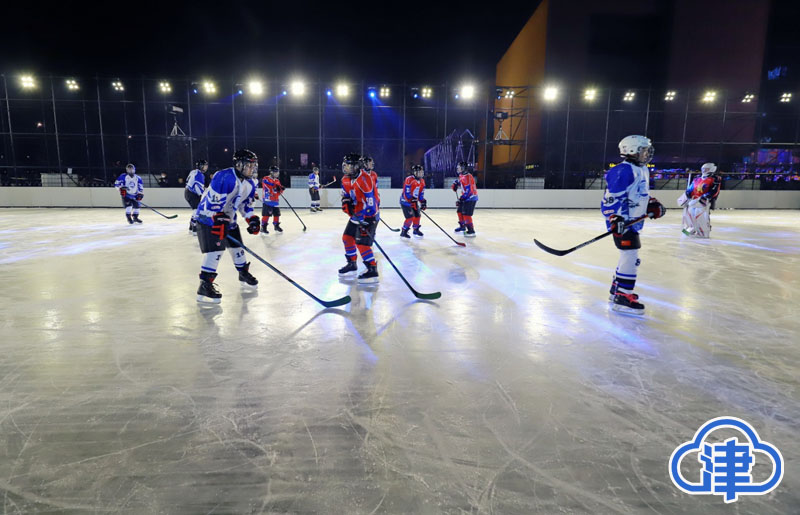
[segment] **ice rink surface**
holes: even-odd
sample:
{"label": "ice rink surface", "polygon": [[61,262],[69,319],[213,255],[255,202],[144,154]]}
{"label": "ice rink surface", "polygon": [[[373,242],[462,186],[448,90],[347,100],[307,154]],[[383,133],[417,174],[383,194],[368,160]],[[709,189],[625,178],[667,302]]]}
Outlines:
{"label": "ice rink surface", "polygon": [[[0,359],[0,485],[3,513],[500,513],[704,513],[800,514],[800,211],[714,211],[712,240],[693,240],[681,235],[679,209],[645,226],[637,291],[648,312],[642,319],[610,312],[607,293],[618,252],[607,239],[564,257],[549,256],[533,245],[534,237],[555,248],[568,248],[605,230],[598,211],[476,210],[476,238],[460,249],[423,218],[424,239],[405,241],[379,225],[378,240],[419,291],[442,291],[439,301],[417,302],[377,250],[381,284],[367,287],[339,280],[335,271],[344,264],[341,234],[346,218],[339,211],[300,212],[309,228],[305,234],[288,208],[283,215],[284,234],[244,235],[246,245],[325,300],[351,294],[353,303],[327,311],[254,259],[251,270],[261,282],[257,294],[242,294],[230,256],[223,256],[218,283],[224,297],[219,308],[198,306],[195,299],[201,255],[195,238],[187,234],[188,209],[169,222],[144,209],[142,226],[128,226],[122,209],[1,209],[0,252],[2,353]],[[747,496],[727,506],[719,496],[692,497],[677,490],[668,476],[669,455],[707,420],[724,414],[743,418],[783,453],[786,474],[779,488],[765,496]],[[456,225],[453,211],[428,210],[450,232]],[[384,211],[384,220],[398,228],[403,218],[397,209]]]}

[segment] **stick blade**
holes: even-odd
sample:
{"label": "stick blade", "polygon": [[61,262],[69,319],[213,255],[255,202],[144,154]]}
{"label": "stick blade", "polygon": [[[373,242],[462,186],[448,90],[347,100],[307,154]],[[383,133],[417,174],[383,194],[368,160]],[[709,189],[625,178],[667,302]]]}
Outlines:
{"label": "stick blade", "polygon": [[457,245],[461,247],[466,247],[466,244],[462,242],[459,242],[455,241],[456,245]]}
{"label": "stick blade", "polygon": [[176,215],[167,216],[166,218],[169,219],[174,219],[178,217],[177,213]]}
{"label": "stick blade", "polygon": [[351,302],[351,296],[345,296],[341,298],[333,301],[320,301],[320,303],[327,308],[342,306]]}
{"label": "stick blade", "polygon": [[548,253],[558,256],[562,256],[568,254],[569,250],[564,251],[560,250],[553,249],[545,245],[538,241],[539,240],[534,239],[534,243],[541,249]]}
{"label": "stick blade", "polygon": [[431,300],[439,299],[442,295],[441,292],[425,293],[414,292],[415,296],[420,299]]}

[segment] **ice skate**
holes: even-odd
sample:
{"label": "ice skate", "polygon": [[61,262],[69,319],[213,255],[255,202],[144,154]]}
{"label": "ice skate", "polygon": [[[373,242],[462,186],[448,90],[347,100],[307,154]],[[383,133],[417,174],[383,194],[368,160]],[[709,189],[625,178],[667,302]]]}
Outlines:
{"label": "ice skate", "polygon": [[419,228],[415,228],[413,231],[413,234],[416,236],[420,236],[420,237],[424,236],[424,235]]}
{"label": "ice skate", "polygon": [[138,214],[133,214],[132,218],[134,223],[141,224],[143,223],[141,219],[140,220]]}
{"label": "ice skate", "polygon": [[340,276],[344,276],[354,272],[357,272],[358,268],[355,260],[348,260],[348,264],[339,269],[338,273]]}
{"label": "ice skate", "polygon": [[632,293],[624,293],[618,290],[613,301],[612,310],[621,313],[640,316],[644,314],[645,310],[645,306],[637,301],[638,296]]}
{"label": "ice skate", "polygon": [[403,228],[400,233],[400,235],[401,237],[410,239],[411,238],[409,234],[408,233],[409,229],[407,228]]}
{"label": "ice skate", "polygon": [[197,303],[220,304],[222,295],[213,283],[213,281],[217,275],[216,273],[212,273],[202,272],[200,275],[201,282],[197,291],[197,299],[196,297]]}
{"label": "ice skate", "polygon": [[361,284],[366,284],[377,283],[379,279],[377,268],[377,264],[370,265],[366,265],[367,270],[365,272],[358,276],[358,282]]}
{"label": "ice skate", "polygon": [[250,263],[249,262],[244,265],[238,269],[239,273],[239,280],[243,288],[256,289],[258,284],[258,280],[249,272]]}
{"label": "ice skate", "polygon": [[274,230],[279,233],[282,233],[283,231],[284,230],[280,227],[280,223],[274,223]]}

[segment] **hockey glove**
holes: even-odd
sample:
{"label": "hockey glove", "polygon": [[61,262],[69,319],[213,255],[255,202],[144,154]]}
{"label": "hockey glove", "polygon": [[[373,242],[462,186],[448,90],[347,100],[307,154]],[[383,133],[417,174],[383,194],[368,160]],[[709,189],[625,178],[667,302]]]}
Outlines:
{"label": "hockey glove", "polygon": [[418,201],[415,200],[411,202],[411,207],[414,211],[418,211],[420,207]]}
{"label": "hockey glove", "polygon": [[625,225],[625,221],[624,217],[614,214],[616,215],[612,215],[608,218],[608,222],[611,230],[615,236],[619,236],[623,234],[626,230]]}
{"label": "hockey glove", "polygon": [[455,206],[458,208],[462,207],[461,206],[461,201],[460,199],[456,201]]}
{"label": "hockey glove", "polygon": [[651,197],[648,202],[647,210],[647,214],[649,218],[653,219],[657,219],[663,217],[666,211],[666,208],[655,197]]}
{"label": "hockey glove", "polygon": [[346,197],[342,199],[342,211],[350,216],[354,215],[354,207],[351,199]]}
{"label": "hockey glove", "polygon": [[143,195],[144,194],[141,193],[137,194],[136,197],[135,197],[137,201],[141,201],[143,199]]}
{"label": "hockey glove", "polygon": [[458,182],[454,182],[451,187],[451,188],[454,192],[458,190]]}
{"label": "hockey glove", "polygon": [[123,187],[121,188],[120,188],[119,192],[121,196],[121,197],[125,198],[127,194],[127,189]]}
{"label": "hockey glove", "polygon": [[427,208],[427,200],[425,199],[420,200],[421,210],[425,211]]}
{"label": "hockey glove", "polygon": [[249,233],[255,235],[259,234],[260,230],[260,221],[258,215],[253,215],[247,219],[248,224],[247,231]]}

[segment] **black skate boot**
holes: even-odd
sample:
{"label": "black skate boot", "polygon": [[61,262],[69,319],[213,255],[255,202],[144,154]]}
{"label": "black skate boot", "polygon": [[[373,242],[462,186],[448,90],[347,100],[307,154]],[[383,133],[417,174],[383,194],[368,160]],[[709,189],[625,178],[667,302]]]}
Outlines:
{"label": "black skate boot", "polygon": [[243,287],[257,288],[258,281],[249,271],[250,262],[238,268],[239,276],[239,280]]}
{"label": "black skate boot", "polygon": [[144,223],[140,220],[138,214],[133,214],[132,219],[133,217],[133,222],[140,224]]}
{"label": "black skate boot", "polygon": [[220,304],[222,295],[217,289],[213,282],[217,275],[217,273],[200,272],[201,283],[197,291],[197,302],[201,303]]}
{"label": "black skate boot", "polygon": [[353,272],[356,272],[358,268],[355,259],[352,260],[348,259],[347,265],[339,269],[338,274],[341,276],[349,274]]}
{"label": "black skate boot", "polygon": [[475,237],[476,235],[473,225],[467,225],[466,230],[465,237]]}
{"label": "black skate boot", "polygon": [[358,282],[362,284],[377,283],[379,279],[377,268],[377,264],[366,264],[367,271],[358,276]]}
{"label": "black skate boot", "polygon": [[403,228],[401,231],[400,236],[404,238],[409,238],[410,240],[410,236],[408,233],[409,229],[407,228]]}
{"label": "black skate boot", "polygon": [[459,222],[459,227],[458,227],[453,231],[456,232],[464,232],[465,230],[465,224]]}
{"label": "black skate boot", "polygon": [[280,223],[274,223],[274,230],[280,233],[284,231],[283,230],[280,226]]}
{"label": "black skate boot", "polygon": [[[615,279],[614,279],[610,288],[610,290],[609,301],[613,302],[616,296],[617,288],[617,283]],[[639,297],[638,294],[632,293],[630,293],[634,300],[638,300]]]}
{"label": "black skate boot", "polygon": [[133,219],[131,215],[126,213],[126,217],[129,224],[133,224],[134,223]]}
{"label": "black skate boot", "polygon": [[644,314],[645,310],[645,306],[637,301],[638,296],[632,293],[627,293],[620,290],[617,290],[613,303],[612,308],[613,311],[640,316]]}
{"label": "black skate boot", "polygon": [[264,234],[269,234],[268,227],[269,226],[265,223],[262,223],[261,226],[261,232]]}
{"label": "black skate boot", "polygon": [[421,232],[419,227],[413,229],[413,233],[415,236],[419,236],[421,237],[425,235]]}

